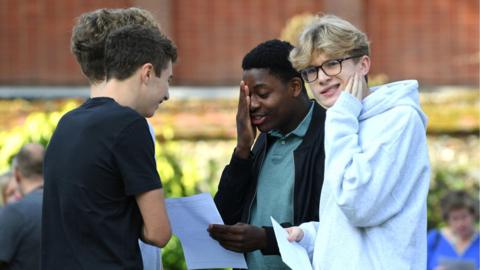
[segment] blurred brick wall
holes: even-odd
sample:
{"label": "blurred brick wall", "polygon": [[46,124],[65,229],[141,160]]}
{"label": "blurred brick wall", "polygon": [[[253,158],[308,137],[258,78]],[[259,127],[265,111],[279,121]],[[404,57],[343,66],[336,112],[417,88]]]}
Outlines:
{"label": "blurred brick wall", "polygon": [[96,1],[68,0],[0,0],[0,84],[47,85],[87,84],[86,80],[81,76],[79,68],[70,52],[70,42],[71,32],[75,18],[84,12],[101,7],[127,7],[130,1],[122,0]]}
{"label": "blurred brick wall", "polygon": [[372,43],[372,53],[373,73],[386,73],[390,80],[410,78],[416,78],[424,85],[442,84],[455,85],[472,85],[479,86],[480,41],[479,32],[479,0],[406,0],[398,1],[376,0],[368,0],[365,10],[367,31]]}
{"label": "blurred brick wall", "polygon": [[179,61],[174,67],[175,85],[228,85],[237,84],[241,76],[241,60],[246,52],[261,41],[278,37],[287,20],[294,15],[307,12],[333,12],[353,21],[367,32],[372,42],[373,74],[385,73],[391,80],[409,78],[418,78],[422,85],[479,85],[479,2],[474,0],[406,0],[400,1],[378,0],[249,0],[236,1],[216,0],[6,0],[0,0],[0,85],[85,85],[86,81],[80,74],[80,70],[69,50],[69,42],[74,19],[83,12],[102,7],[115,7],[138,6],[152,11],[161,24],[164,31],[174,39],[179,49]]}
{"label": "blurred brick wall", "polygon": [[221,85],[238,84],[241,78],[241,62],[245,54],[259,43],[268,39],[278,38],[288,18],[300,13],[308,11],[320,11],[322,7],[322,1],[303,0],[249,0],[235,1],[215,0],[203,1],[177,0],[172,2],[174,22],[173,31],[174,37],[180,51],[178,64],[175,71],[175,80],[185,84],[210,84]]}

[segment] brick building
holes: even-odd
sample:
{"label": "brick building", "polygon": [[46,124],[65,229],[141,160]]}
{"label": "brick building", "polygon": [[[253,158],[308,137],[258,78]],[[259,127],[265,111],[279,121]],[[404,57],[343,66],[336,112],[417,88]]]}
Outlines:
{"label": "brick building", "polygon": [[86,81],[80,74],[80,70],[69,50],[69,40],[74,19],[83,12],[102,7],[119,7],[136,6],[145,8],[153,12],[160,22],[164,31],[175,41],[179,49],[179,62],[174,66],[175,85],[236,85],[240,78],[240,63],[244,54],[258,43],[267,39],[278,38],[288,19],[301,13],[333,13],[348,19],[367,32],[372,42],[373,74],[386,74],[390,80],[416,78],[425,86],[448,85],[479,86],[479,0],[405,0],[401,1],[379,0],[181,0],[107,0],[97,1],[75,0],[1,0],[0,5],[0,85],[27,85],[31,86],[46,85],[86,85]]}

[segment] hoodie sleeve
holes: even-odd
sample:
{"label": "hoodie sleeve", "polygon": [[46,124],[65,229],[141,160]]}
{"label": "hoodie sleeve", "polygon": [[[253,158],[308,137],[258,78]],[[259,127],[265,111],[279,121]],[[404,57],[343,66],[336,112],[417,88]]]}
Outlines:
{"label": "hoodie sleeve", "polygon": [[[425,174],[429,174],[428,165],[428,153],[426,149],[425,128],[420,117],[414,108],[409,106],[396,106],[387,111],[389,120],[378,124],[389,128],[369,141],[360,144],[360,140],[365,138],[359,138],[360,124],[358,118],[362,108],[362,103],[350,94],[342,92],[335,105],[327,111],[327,115],[325,129],[326,177],[333,185],[332,191],[336,203],[353,226],[360,227],[376,226],[382,224],[400,211],[404,207],[407,200],[410,195],[420,183],[415,183],[420,179],[425,179]],[[374,125],[366,127],[371,129],[379,126]],[[369,130],[361,130],[365,133]],[[364,149],[360,145],[366,145]]]}
{"label": "hoodie sleeve", "polygon": [[319,222],[314,221],[310,222],[303,223],[299,226],[302,230],[304,234],[304,235],[302,239],[299,243],[307,252],[309,256],[311,262],[313,261],[313,257],[314,247],[316,237],[319,225]]}

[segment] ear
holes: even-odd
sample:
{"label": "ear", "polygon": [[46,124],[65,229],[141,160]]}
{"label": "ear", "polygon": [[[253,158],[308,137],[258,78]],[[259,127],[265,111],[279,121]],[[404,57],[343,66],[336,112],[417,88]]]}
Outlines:
{"label": "ear", "polygon": [[360,70],[361,74],[365,76],[366,75],[369,73],[371,61],[370,62],[370,57],[367,55],[363,55],[360,61]]}
{"label": "ear", "polygon": [[301,78],[295,77],[291,79],[288,84],[289,90],[291,90],[294,97],[298,97],[302,92],[303,86]]}
{"label": "ear", "polygon": [[21,181],[21,173],[19,169],[17,168],[19,167],[15,167],[13,171],[13,175],[16,183],[20,185]]}
{"label": "ear", "polygon": [[146,84],[155,76],[154,68],[152,64],[150,63],[146,63],[140,67],[140,71],[141,81]]}

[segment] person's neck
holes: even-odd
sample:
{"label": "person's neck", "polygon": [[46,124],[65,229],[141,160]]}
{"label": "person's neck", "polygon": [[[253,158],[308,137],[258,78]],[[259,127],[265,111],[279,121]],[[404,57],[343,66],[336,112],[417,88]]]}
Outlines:
{"label": "person's neck", "polygon": [[92,82],[90,85],[90,97],[93,98],[102,96],[104,88],[106,84],[106,81],[100,81],[98,82]]}
{"label": "person's neck", "polygon": [[297,106],[293,106],[294,108],[292,112],[292,117],[291,121],[289,121],[290,125],[284,130],[280,130],[280,132],[284,135],[285,135],[291,132],[296,129],[299,125],[305,118],[309,111],[311,104],[311,102],[306,98],[307,99],[298,100],[298,104]]}
{"label": "person's neck", "polygon": [[115,100],[119,104],[123,106],[129,107],[136,110],[136,101],[137,97],[136,95],[138,91],[134,88],[138,86],[135,83],[134,79],[130,78],[122,81],[115,79],[110,79],[105,85],[100,96],[105,97],[109,97]]}
{"label": "person's neck", "polygon": [[24,196],[39,188],[43,186],[43,178],[39,177],[34,179],[29,179],[23,180],[22,184],[21,189],[23,196]]}
{"label": "person's neck", "polygon": [[442,229],[444,235],[454,247],[458,254],[463,254],[463,253],[470,245],[475,235],[475,230],[472,230],[472,232],[463,236],[454,233],[454,231],[448,226]]}

